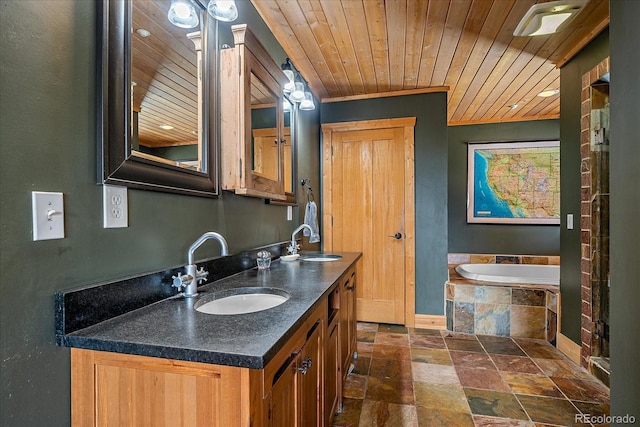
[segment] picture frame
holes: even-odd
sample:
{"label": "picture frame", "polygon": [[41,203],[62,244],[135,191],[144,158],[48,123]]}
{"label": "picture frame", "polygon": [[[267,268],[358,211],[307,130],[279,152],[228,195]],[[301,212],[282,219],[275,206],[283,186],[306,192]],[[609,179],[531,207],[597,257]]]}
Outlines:
{"label": "picture frame", "polygon": [[540,141],[468,143],[468,180],[467,223],[512,224],[560,224],[560,142],[556,141]]}

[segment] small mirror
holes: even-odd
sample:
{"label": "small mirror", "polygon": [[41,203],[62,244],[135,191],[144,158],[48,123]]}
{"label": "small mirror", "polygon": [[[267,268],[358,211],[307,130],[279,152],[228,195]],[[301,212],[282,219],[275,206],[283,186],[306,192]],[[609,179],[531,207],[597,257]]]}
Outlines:
{"label": "small mirror", "polygon": [[[296,194],[296,159],[295,155],[296,149],[296,125],[297,105],[293,102],[289,101],[287,95],[284,95],[284,125],[282,137],[285,141],[281,143],[281,148],[283,152],[284,184],[284,189],[286,198],[284,201],[280,200],[266,200],[271,204],[297,205]],[[269,130],[271,138],[275,138],[276,132],[274,127]],[[266,132],[267,129],[259,131]]]}
{"label": "small mirror", "polygon": [[258,78],[255,74],[251,73],[251,114],[253,165],[253,170],[255,174],[274,181],[279,180],[282,148],[280,143],[282,138],[278,135],[277,128],[277,112],[276,103],[278,99],[278,95],[270,91]]}
{"label": "small mirror", "polygon": [[215,197],[218,191],[214,144],[216,128],[215,102],[217,73],[216,47],[217,24],[197,2],[189,2],[194,8],[196,23],[187,28],[181,28],[168,20],[171,0],[104,0],[99,3],[99,16],[103,24],[99,28],[100,55],[98,67],[100,78],[98,118],[100,141],[99,182],[163,191]]}

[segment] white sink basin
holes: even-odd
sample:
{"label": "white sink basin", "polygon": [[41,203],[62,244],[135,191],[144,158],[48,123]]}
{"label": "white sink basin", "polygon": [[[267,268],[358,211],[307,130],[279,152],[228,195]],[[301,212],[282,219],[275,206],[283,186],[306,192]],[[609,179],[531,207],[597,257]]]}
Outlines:
{"label": "white sink basin", "polygon": [[301,262],[302,261],[317,262],[327,262],[336,261],[342,259],[342,256],[338,255],[326,254],[315,254],[313,255],[304,255],[300,257]]}
{"label": "white sink basin", "polygon": [[217,292],[209,296],[205,296],[195,304],[195,309],[200,312],[208,314],[223,315],[233,315],[251,313],[266,310],[280,305],[288,300],[290,296],[286,291],[275,288],[240,288]]}

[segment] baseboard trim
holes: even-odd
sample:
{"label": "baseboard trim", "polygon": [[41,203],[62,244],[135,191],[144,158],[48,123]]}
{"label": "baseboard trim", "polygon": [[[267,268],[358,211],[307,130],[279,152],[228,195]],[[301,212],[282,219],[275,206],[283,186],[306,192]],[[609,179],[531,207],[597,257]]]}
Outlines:
{"label": "baseboard trim", "polygon": [[560,333],[557,336],[557,348],[568,357],[580,366],[581,360],[581,346],[573,342],[572,340]]}
{"label": "baseboard trim", "polygon": [[428,329],[439,329],[446,330],[446,315],[433,315],[415,314],[415,328]]}

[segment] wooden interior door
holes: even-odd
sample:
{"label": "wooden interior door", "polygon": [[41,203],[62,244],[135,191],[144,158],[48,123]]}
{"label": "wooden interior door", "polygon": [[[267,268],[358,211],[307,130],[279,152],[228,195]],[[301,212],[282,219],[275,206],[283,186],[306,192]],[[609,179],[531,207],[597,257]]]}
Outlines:
{"label": "wooden interior door", "polygon": [[325,237],[325,250],[363,252],[362,273],[356,289],[356,311],[358,320],[375,322],[413,325],[415,312],[414,296],[413,185],[413,121],[410,126],[403,122],[393,127],[393,120],[365,122],[355,122],[351,128],[342,123],[337,130],[330,125],[323,125],[325,152],[325,188],[323,202],[325,213],[324,231]]}

